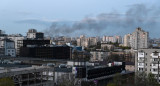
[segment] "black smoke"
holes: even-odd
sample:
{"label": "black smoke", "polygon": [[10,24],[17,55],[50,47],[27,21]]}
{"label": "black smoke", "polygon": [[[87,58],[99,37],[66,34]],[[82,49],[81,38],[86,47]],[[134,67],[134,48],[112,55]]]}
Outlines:
{"label": "black smoke", "polygon": [[82,21],[77,21],[70,25],[66,24],[68,23],[61,24],[57,22],[53,22],[53,23],[49,28],[44,31],[46,34],[47,35],[51,36],[64,35],[78,35],[82,34],[95,35],[100,35],[98,36],[107,35],[122,35],[133,32],[135,28],[140,27],[145,30],[148,31],[152,31],[151,34],[155,34],[153,33],[159,34],[157,33],[158,27],[158,20],[160,16],[160,9],[157,8],[159,7],[153,6],[149,7],[144,4],[138,4],[134,5],[128,6],[128,10],[124,13],[119,13],[118,11],[114,11],[109,13],[103,13],[98,15],[94,17],[86,17],[81,20]]}

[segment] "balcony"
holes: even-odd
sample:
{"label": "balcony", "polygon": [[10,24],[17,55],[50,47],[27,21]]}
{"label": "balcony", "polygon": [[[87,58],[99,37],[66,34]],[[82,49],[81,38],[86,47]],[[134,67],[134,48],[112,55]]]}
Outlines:
{"label": "balcony", "polygon": [[158,58],[159,55],[160,57],[160,53],[158,54],[159,53],[156,54],[152,53],[151,56],[153,58]]}
{"label": "balcony", "polygon": [[158,56],[152,56],[152,58],[158,58]]}
{"label": "balcony", "polygon": [[[152,66],[150,67],[154,68],[158,68],[158,64],[152,64]],[[159,67],[160,69],[160,65],[159,63]]]}
{"label": "balcony", "polygon": [[143,57],[144,59],[144,53],[142,52],[138,52],[138,57]]}
{"label": "balcony", "polygon": [[138,68],[144,68],[144,65],[138,65]]}
{"label": "balcony", "polygon": [[139,61],[138,59],[138,63],[144,63],[145,61],[140,59]]}
{"label": "balcony", "polygon": [[158,72],[156,71],[151,71],[153,75],[154,74],[158,74]]}

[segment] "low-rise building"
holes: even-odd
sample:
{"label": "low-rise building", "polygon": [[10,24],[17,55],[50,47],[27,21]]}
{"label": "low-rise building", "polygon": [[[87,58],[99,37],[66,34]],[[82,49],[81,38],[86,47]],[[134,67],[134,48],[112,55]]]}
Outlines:
{"label": "low-rise building", "polygon": [[5,66],[5,68],[0,70],[0,78],[4,78],[7,77],[11,78],[14,82],[14,85],[17,86],[53,86],[54,82],[48,79],[52,77],[53,78],[54,78],[53,76],[45,75],[44,76],[43,72],[47,72],[48,75],[49,71],[53,71],[54,69],[52,68],[40,66],[33,66],[35,67],[30,67],[16,68],[18,67],[14,68],[10,68],[12,67],[6,68]]}
{"label": "low-rise building", "polygon": [[125,65],[125,69],[128,71],[135,71],[135,64],[132,62],[126,62]]}
{"label": "low-rise building", "polygon": [[105,43],[101,43],[101,49],[104,50],[114,50],[115,46],[111,44]]}
{"label": "low-rise building", "polygon": [[101,51],[92,51],[90,52],[92,56],[91,57],[90,61],[102,61],[107,58],[107,57],[109,54],[109,52]]}
{"label": "low-rise building", "polygon": [[14,57],[16,56],[15,44],[14,41],[12,41],[8,39],[2,39],[1,41],[0,39],[0,43],[1,55],[5,56],[9,56]]}

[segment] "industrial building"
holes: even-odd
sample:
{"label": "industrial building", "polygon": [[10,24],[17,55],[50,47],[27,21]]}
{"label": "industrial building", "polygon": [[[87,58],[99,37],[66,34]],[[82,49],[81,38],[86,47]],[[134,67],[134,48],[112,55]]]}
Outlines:
{"label": "industrial building", "polygon": [[1,69],[0,72],[0,78],[9,77],[14,81],[15,86],[53,86],[54,82],[47,80],[51,77],[53,78],[53,76],[50,76],[43,74],[45,72],[49,73],[46,71],[53,71],[53,69],[41,66],[40,67],[36,66],[35,67],[31,67],[17,68],[9,68]]}
{"label": "industrial building", "polygon": [[17,54],[19,57],[20,53],[20,49],[21,47],[25,47],[30,46],[28,47],[33,46],[42,46],[50,44],[50,40],[38,39],[39,40],[35,39],[26,39],[22,40],[18,40],[17,43]]}
{"label": "industrial building", "polygon": [[21,47],[20,50],[20,56],[23,57],[39,58],[43,58],[48,59],[46,58],[51,59],[70,59],[71,57],[72,52],[72,48],[68,46],[51,46],[53,47],[47,46],[49,47],[45,46],[41,46],[43,47]]}

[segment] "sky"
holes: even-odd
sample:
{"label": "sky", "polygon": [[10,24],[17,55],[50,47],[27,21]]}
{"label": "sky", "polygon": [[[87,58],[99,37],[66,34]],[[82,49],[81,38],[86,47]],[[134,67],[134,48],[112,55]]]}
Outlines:
{"label": "sky", "polygon": [[20,33],[24,35],[25,35],[28,30],[28,29],[33,28],[38,29],[36,30],[44,32],[47,34],[51,36],[67,35],[68,36],[78,36],[82,34],[89,36],[115,35],[123,35],[128,33],[132,33],[135,29],[137,27],[142,27],[144,30],[149,32],[151,38],[159,38],[159,33],[160,31],[158,23],[160,22],[160,10],[158,9],[160,5],[159,6],[160,1],[156,0],[0,0],[0,29],[5,31],[8,34],[13,34]]}

